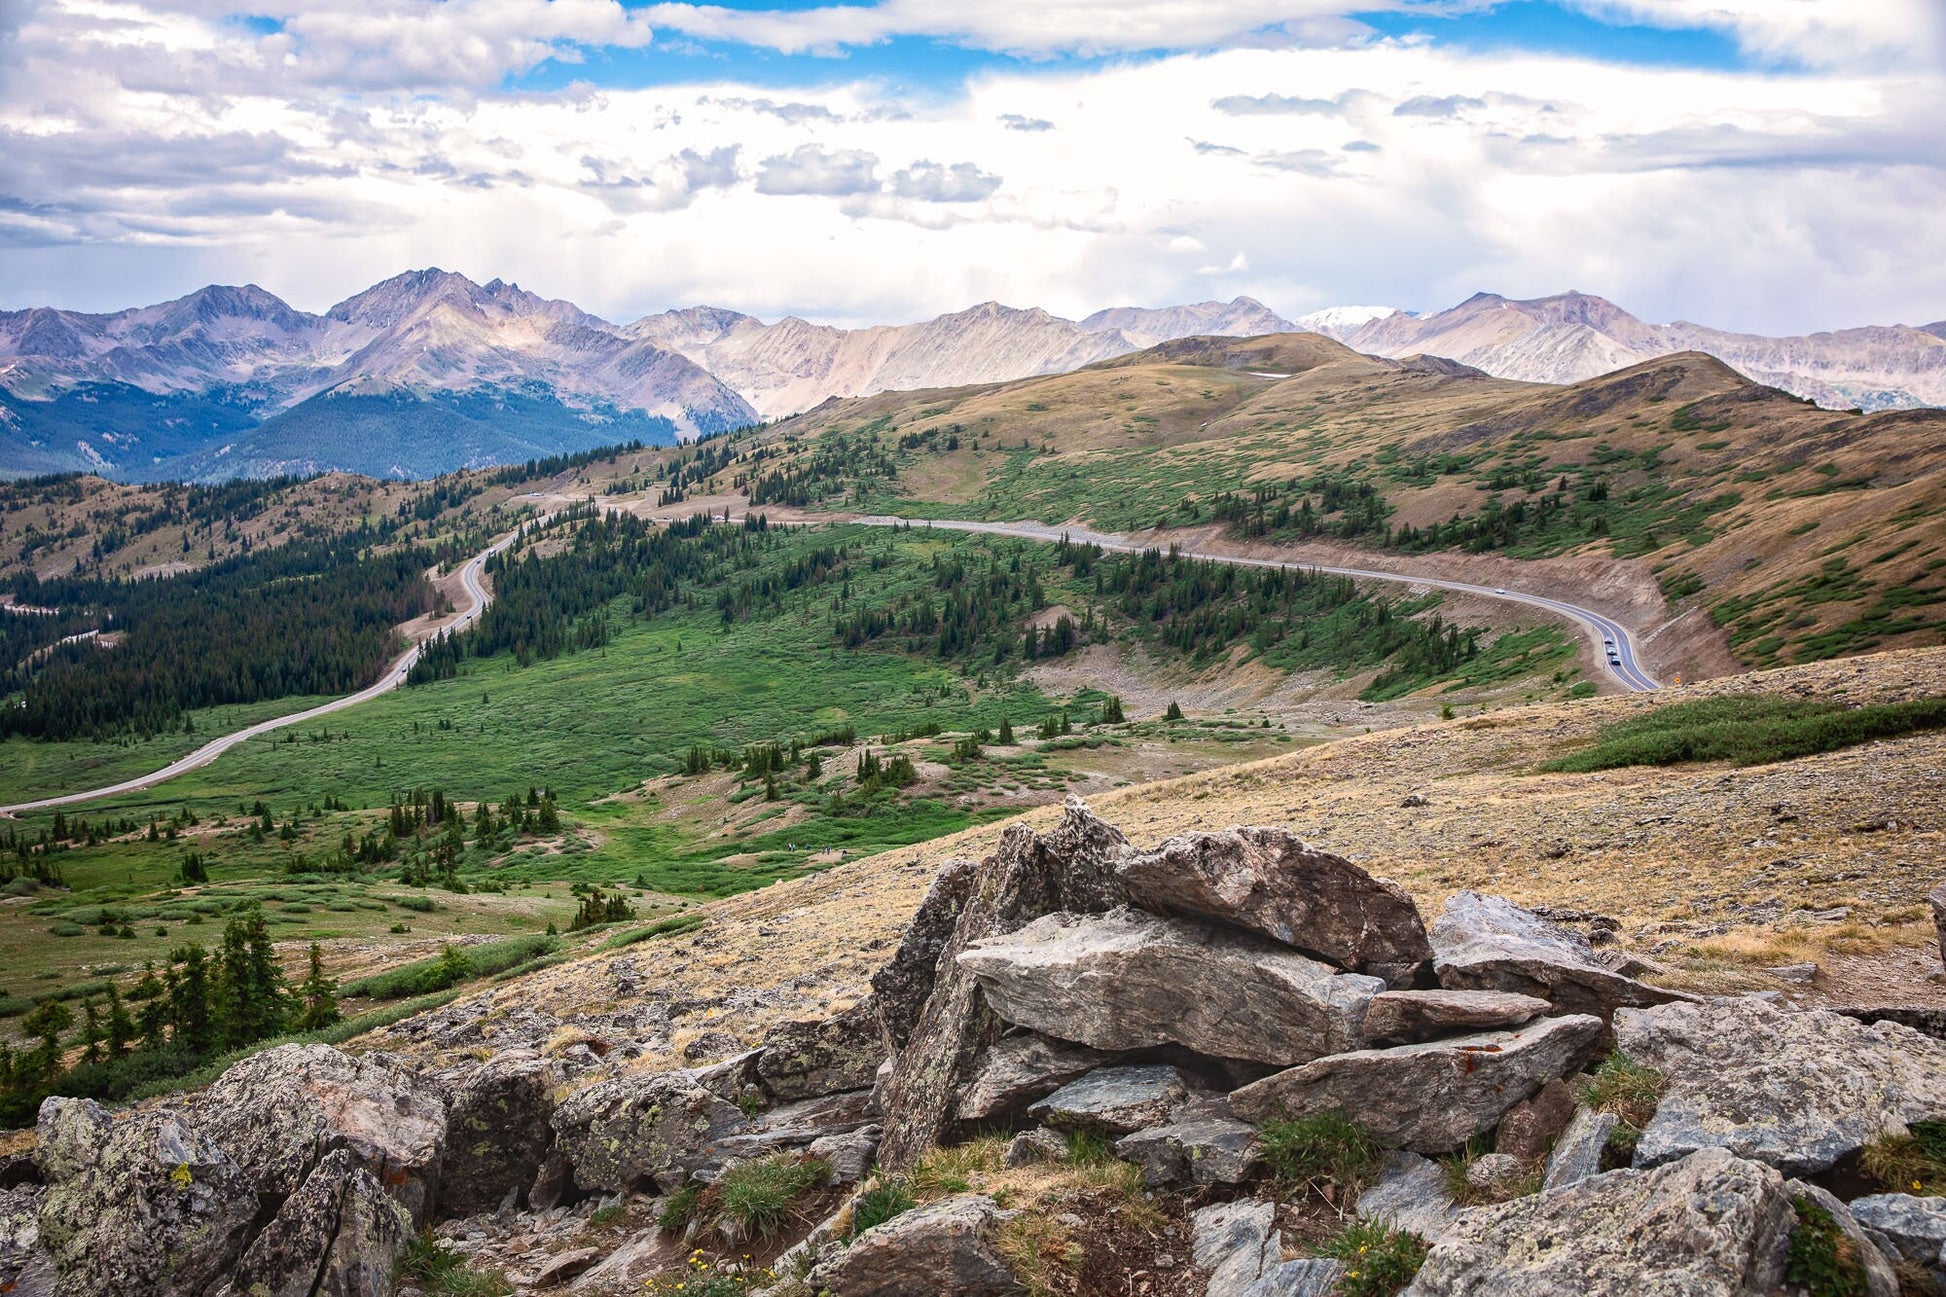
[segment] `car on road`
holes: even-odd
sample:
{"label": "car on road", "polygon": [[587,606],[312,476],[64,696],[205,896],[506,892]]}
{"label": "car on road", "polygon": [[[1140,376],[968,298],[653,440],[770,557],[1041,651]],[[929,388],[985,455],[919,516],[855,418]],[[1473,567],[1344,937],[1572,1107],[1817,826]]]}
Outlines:
{"label": "car on road", "polygon": [[1498,595],[1505,595],[1509,592],[1504,588],[1496,588],[1494,592]]}

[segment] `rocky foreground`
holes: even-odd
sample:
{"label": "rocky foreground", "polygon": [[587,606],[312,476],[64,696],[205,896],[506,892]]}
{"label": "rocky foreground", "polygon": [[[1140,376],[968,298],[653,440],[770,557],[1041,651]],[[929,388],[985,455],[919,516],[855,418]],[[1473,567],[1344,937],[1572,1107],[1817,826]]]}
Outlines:
{"label": "rocky foreground", "polygon": [[[1946,1043],[1908,1025],[1750,997],[1700,997],[1652,985],[1648,965],[1496,897],[1457,892],[1429,925],[1403,890],[1275,828],[1176,837],[1146,852],[1073,800],[1050,833],[1011,828],[992,857],[942,869],[868,997],[839,1014],[774,1027],[759,1047],[672,1071],[615,1073],[576,1088],[558,1057],[516,1048],[453,1064],[294,1045],[259,1053],[176,1105],[116,1115],[89,1101],[47,1100],[33,1153],[0,1163],[0,1293],[301,1296],[571,1289],[865,1297],[1046,1291],[1265,1297],[1298,1294],[1893,1294],[1938,1291],[1946,1270]],[[1362,1251],[1325,1244],[1320,1222],[1399,1258],[1405,1268],[1381,1281]],[[1371,1155],[1367,1173],[1319,1170],[1304,1159],[1355,1145]]]}

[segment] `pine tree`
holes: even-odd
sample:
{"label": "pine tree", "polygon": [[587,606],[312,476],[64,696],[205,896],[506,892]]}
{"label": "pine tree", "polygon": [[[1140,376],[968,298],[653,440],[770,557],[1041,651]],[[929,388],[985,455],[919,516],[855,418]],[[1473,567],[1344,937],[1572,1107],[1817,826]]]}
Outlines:
{"label": "pine tree", "polygon": [[997,743],[1001,745],[1015,745],[1015,737],[1009,718],[1003,717],[997,736]]}
{"label": "pine tree", "polygon": [[216,1000],[226,1042],[238,1047],[273,1035],[282,1030],[289,1016],[289,997],[261,909],[254,906],[226,925],[216,976]]}
{"label": "pine tree", "polygon": [[1178,703],[1172,700],[1168,706],[1164,717],[1164,721],[1184,721],[1184,715]]}
{"label": "pine tree", "polygon": [[197,1055],[209,1053],[217,1043],[217,1033],[213,1017],[209,964],[202,946],[190,943],[172,953],[172,961],[181,965],[179,973],[173,969],[169,993],[169,1018],[173,1042]]}
{"label": "pine tree", "polygon": [[111,981],[107,994],[106,1042],[110,1058],[117,1059],[126,1056],[136,1036],[136,1029],[118,990]]}
{"label": "pine tree", "polygon": [[336,993],[338,983],[325,975],[320,944],[314,941],[310,946],[308,975],[296,990],[302,1005],[292,1025],[297,1031],[313,1031],[333,1024],[341,1019]]}
{"label": "pine tree", "polygon": [[97,1064],[104,1060],[103,1046],[104,1036],[101,1017],[94,999],[91,995],[83,1000],[83,1026],[81,1039],[83,1047],[79,1062],[85,1064]]}

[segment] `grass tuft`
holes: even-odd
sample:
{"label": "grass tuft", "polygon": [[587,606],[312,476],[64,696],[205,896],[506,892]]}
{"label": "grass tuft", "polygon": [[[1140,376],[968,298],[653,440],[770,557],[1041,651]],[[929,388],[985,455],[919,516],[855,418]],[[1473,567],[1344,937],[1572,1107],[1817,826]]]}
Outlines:
{"label": "grass tuft", "polygon": [[1868,1290],[1866,1271],[1855,1242],[1843,1232],[1829,1211],[1804,1196],[1795,1197],[1792,1204],[1798,1221],[1789,1241],[1785,1275],[1787,1282],[1797,1285],[1811,1297],[1864,1297]]}
{"label": "grass tuft", "polygon": [[1334,1199],[1359,1192],[1379,1170],[1385,1153],[1367,1127],[1342,1112],[1333,1111],[1294,1120],[1275,1120],[1264,1123],[1260,1131],[1265,1161],[1275,1176],[1287,1188],[1332,1186]]}
{"label": "grass tuft", "polygon": [[747,1232],[771,1239],[788,1223],[798,1202],[826,1184],[832,1172],[828,1161],[792,1153],[780,1153],[730,1167],[714,1185],[718,1218],[735,1222]]}
{"label": "grass tuft", "polygon": [[1427,1243],[1418,1236],[1381,1222],[1350,1221],[1318,1247],[1318,1254],[1344,1263],[1346,1270],[1334,1292],[1339,1297],[1393,1297],[1415,1278],[1429,1250]]}

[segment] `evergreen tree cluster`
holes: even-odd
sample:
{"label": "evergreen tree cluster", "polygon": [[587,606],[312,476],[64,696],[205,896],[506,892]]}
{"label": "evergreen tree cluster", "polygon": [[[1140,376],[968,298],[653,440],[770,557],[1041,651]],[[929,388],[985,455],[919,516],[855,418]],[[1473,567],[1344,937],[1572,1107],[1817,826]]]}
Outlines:
{"label": "evergreen tree cluster", "polygon": [[1344,471],[1332,471],[1279,483],[1262,483],[1247,493],[1224,492],[1210,500],[1211,519],[1228,524],[1233,535],[1257,537],[1275,534],[1300,538],[1326,537],[1345,540],[1390,533],[1385,521],[1392,510],[1379,489],[1369,482]]}
{"label": "evergreen tree cluster", "polygon": [[826,433],[808,452],[781,468],[740,478],[737,484],[746,490],[752,506],[775,504],[798,507],[829,499],[864,495],[869,481],[894,479],[898,468],[894,457],[874,431],[849,432],[833,431]]}
{"label": "evergreen tree cluster", "polygon": [[102,739],[182,729],[189,709],[301,695],[347,693],[374,679],[400,646],[393,628],[434,606],[423,556],[408,550],[373,554],[362,534],[329,542],[303,543],[237,557],[170,578],[128,581],[73,576],[46,582],[16,577],[11,587],[21,602],[61,608],[60,618],[11,617],[0,620],[0,654],[14,652],[5,635],[19,623],[84,624],[122,637],[109,651],[90,640],[43,646],[46,652],[9,657],[14,665],[0,675],[0,694],[13,702],[0,710],[0,738],[17,734],[49,740]]}
{"label": "evergreen tree cluster", "polygon": [[159,974],[152,964],[125,998],[111,982],[100,1002],[92,995],[82,1000],[79,1020],[67,1003],[44,999],[21,1021],[21,1030],[36,1044],[20,1050],[0,1041],[0,1125],[15,1127],[31,1123],[42,1099],[54,1093],[107,1099],[123,1098],[141,1085],[187,1073],[216,1056],[291,1030],[312,1031],[339,1020],[335,984],[324,973],[319,945],[311,946],[309,976],[293,991],[279,966],[262,911],[253,906],[230,920],[214,952],[190,942],[173,951]]}

